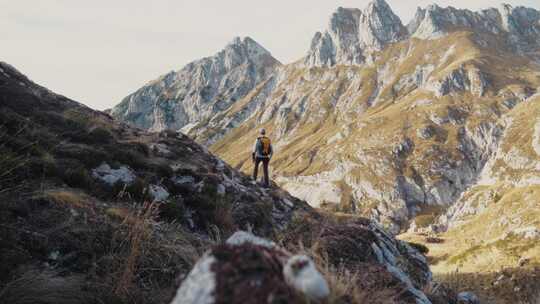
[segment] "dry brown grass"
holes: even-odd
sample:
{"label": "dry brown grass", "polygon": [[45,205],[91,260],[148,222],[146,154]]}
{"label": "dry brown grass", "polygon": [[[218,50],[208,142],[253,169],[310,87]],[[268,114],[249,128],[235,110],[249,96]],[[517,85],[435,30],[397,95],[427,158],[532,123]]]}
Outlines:
{"label": "dry brown grass", "polygon": [[336,259],[332,260],[328,255],[328,252],[321,247],[320,238],[326,227],[342,224],[359,218],[348,214],[322,213],[320,220],[309,217],[298,217],[293,219],[289,232],[285,235],[281,235],[278,240],[288,251],[303,254],[311,257],[329,284],[330,294],[325,304],[341,304],[345,303],[366,304],[398,303],[398,299],[403,291],[398,286],[386,286],[386,278],[382,278],[379,265],[366,265],[353,269],[342,263],[336,264]]}
{"label": "dry brown grass", "polygon": [[150,203],[146,202],[125,219],[123,225],[128,226],[128,234],[125,241],[129,243],[129,252],[126,259],[114,288],[113,288],[115,295],[122,297],[129,293],[129,291],[133,289],[138,262],[144,249],[142,247],[149,237],[151,232],[151,226],[158,214],[158,207],[156,203]]}
{"label": "dry brown grass", "polygon": [[63,207],[74,208],[88,208],[89,200],[84,193],[69,189],[54,189],[45,191],[44,196],[47,199]]}
{"label": "dry brown grass", "polygon": [[[6,146],[11,137],[5,127],[0,125],[0,195],[15,191],[21,188],[22,184],[17,184],[15,172],[25,166],[28,162],[29,158],[27,155],[13,151]],[[26,130],[24,126],[14,135],[15,137]],[[33,145],[32,142],[29,146]]]}
{"label": "dry brown grass", "polygon": [[330,290],[330,294],[327,300],[326,304],[351,303],[361,304],[368,303],[395,303],[394,299],[396,295],[394,290],[382,288],[371,288],[367,289],[357,283],[361,278],[360,271],[352,271],[343,265],[336,266],[331,264],[327,255],[321,255],[317,249],[318,243],[310,248],[304,248],[301,252],[312,257],[317,266],[325,278],[329,285]]}
{"label": "dry brown grass", "polygon": [[509,268],[486,273],[463,273],[458,270],[442,275],[436,275],[435,279],[443,283],[458,292],[467,291],[471,291],[480,297],[482,303],[505,304],[535,304],[539,303],[540,277],[540,271],[538,267],[526,267],[522,268]]}

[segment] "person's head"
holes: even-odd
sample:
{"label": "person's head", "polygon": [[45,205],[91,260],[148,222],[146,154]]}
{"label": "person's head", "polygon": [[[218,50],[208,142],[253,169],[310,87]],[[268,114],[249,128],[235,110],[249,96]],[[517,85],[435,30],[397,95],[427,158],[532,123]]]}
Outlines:
{"label": "person's head", "polygon": [[263,128],[261,128],[260,131],[260,135],[266,135],[266,130]]}

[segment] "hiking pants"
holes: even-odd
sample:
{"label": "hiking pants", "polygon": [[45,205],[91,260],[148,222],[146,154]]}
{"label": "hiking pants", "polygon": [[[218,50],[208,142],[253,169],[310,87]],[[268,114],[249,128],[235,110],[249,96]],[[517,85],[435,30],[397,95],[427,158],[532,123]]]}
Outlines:
{"label": "hiking pants", "polygon": [[269,186],[269,174],[268,170],[270,158],[261,158],[257,157],[255,160],[255,164],[253,174],[253,179],[256,180],[257,180],[259,164],[262,162],[263,166],[264,176],[264,181],[263,181],[266,186]]}

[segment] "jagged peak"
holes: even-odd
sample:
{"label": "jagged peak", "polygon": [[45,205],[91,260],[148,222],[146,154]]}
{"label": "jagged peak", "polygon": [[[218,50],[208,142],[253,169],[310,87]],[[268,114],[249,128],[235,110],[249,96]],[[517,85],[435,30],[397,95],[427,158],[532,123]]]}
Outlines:
{"label": "jagged peak", "polygon": [[246,51],[245,54],[249,56],[262,56],[260,55],[272,56],[270,52],[260,44],[253,39],[251,37],[247,36],[243,38],[236,36],[238,37],[234,37],[232,41],[228,43],[224,50],[234,49],[236,50],[240,49]]}
{"label": "jagged peak", "polygon": [[232,46],[251,46],[249,45],[257,46],[263,49],[264,49],[261,45],[252,38],[248,36],[243,37],[237,36],[236,35],[227,45],[227,47]]}
{"label": "jagged peak", "polygon": [[[432,4],[429,4],[426,8],[425,10],[428,11],[439,11],[444,9],[435,3]],[[446,7],[449,8],[451,7]]]}
{"label": "jagged peak", "polygon": [[514,7],[510,4],[506,3],[501,3],[499,6],[500,9],[503,10],[511,11],[513,8]]}
{"label": "jagged peak", "polygon": [[374,51],[382,49],[386,44],[396,42],[407,37],[407,32],[400,19],[392,10],[385,0],[374,0],[363,9],[338,7],[331,16],[328,28],[324,33],[317,32],[312,40],[311,46],[305,61],[306,64],[312,66],[321,66],[339,64],[362,64],[366,59],[366,57]]}
{"label": "jagged peak", "polygon": [[[281,65],[281,62],[274,58],[270,52],[260,44],[252,38],[248,36],[242,38],[240,37],[234,37],[232,41],[228,44],[222,52],[227,56],[231,56],[238,57],[240,61],[244,61],[249,60],[256,63],[276,65]],[[220,56],[219,52],[216,56]]]}
{"label": "jagged peak", "polygon": [[406,27],[407,27],[409,35],[411,35],[417,30],[420,25],[420,23],[424,20],[426,13],[426,9],[420,8],[422,7],[417,7],[417,9],[415,15],[412,20],[408,23]]}
{"label": "jagged peak", "polygon": [[374,0],[370,2],[364,10],[365,11],[371,11],[379,9],[391,10],[391,8],[388,3],[384,0]]}
{"label": "jagged peak", "polygon": [[[445,7],[441,7],[436,4],[431,4],[424,9],[418,8],[415,16],[411,22],[407,26],[410,34],[414,37],[424,39],[428,39],[437,38],[449,32],[455,27],[468,28],[476,32],[488,32],[494,34],[498,34],[504,31],[510,34],[512,44],[521,44],[526,37],[530,41],[534,41],[540,31],[540,12],[534,9],[521,6],[515,7],[509,4],[504,3],[495,8],[490,8],[479,11],[473,11],[466,9],[455,8],[451,6]],[[525,37],[523,35],[529,35]]]}

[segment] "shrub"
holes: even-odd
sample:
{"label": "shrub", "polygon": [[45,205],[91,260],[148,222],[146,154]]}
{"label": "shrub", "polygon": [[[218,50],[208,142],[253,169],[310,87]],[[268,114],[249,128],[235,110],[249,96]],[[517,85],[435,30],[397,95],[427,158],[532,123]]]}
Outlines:
{"label": "shrub", "polygon": [[164,203],[160,204],[159,213],[160,218],[171,222],[174,221],[181,223],[183,221],[186,211],[183,201],[180,199],[172,199]]}
{"label": "shrub", "polygon": [[136,142],[131,144],[135,151],[137,151],[141,153],[145,156],[148,157],[150,154],[150,148],[144,143],[138,142]]}
{"label": "shrub", "polygon": [[71,187],[86,189],[91,188],[91,186],[94,182],[87,169],[82,166],[80,166],[73,168],[69,168],[65,171],[64,178],[64,182]]}
{"label": "shrub", "polygon": [[120,197],[127,195],[133,201],[141,203],[147,199],[148,199],[148,184],[144,179],[140,178],[136,178],[134,182],[128,185],[124,185],[123,183],[117,183],[115,186],[116,191],[114,191],[115,195],[120,193]]}
{"label": "shrub", "polygon": [[164,163],[162,163],[158,164],[152,165],[152,167],[158,177],[163,178],[170,178],[174,175],[174,171],[168,164]]}
{"label": "shrub", "polygon": [[108,162],[110,160],[110,156],[105,152],[89,146],[83,145],[69,144],[57,146],[54,153],[57,158],[65,158],[74,159],[79,161],[84,164],[88,168],[94,168],[98,166],[104,162]]}
{"label": "shrub", "polygon": [[114,140],[114,136],[113,135],[110,131],[106,129],[101,127],[97,127],[90,131],[87,135],[87,143],[100,144],[104,144],[112,142]]}
{"label": "shrub", "polygon": [[148,166],[145,158],[140,152],[129,150],[125,150],[124,151],[125,147],[118,147],[110,146],[108,150],[112,153],[112,159],[120,163],[127,165],[134,169],[139,170],[146,170]]}

